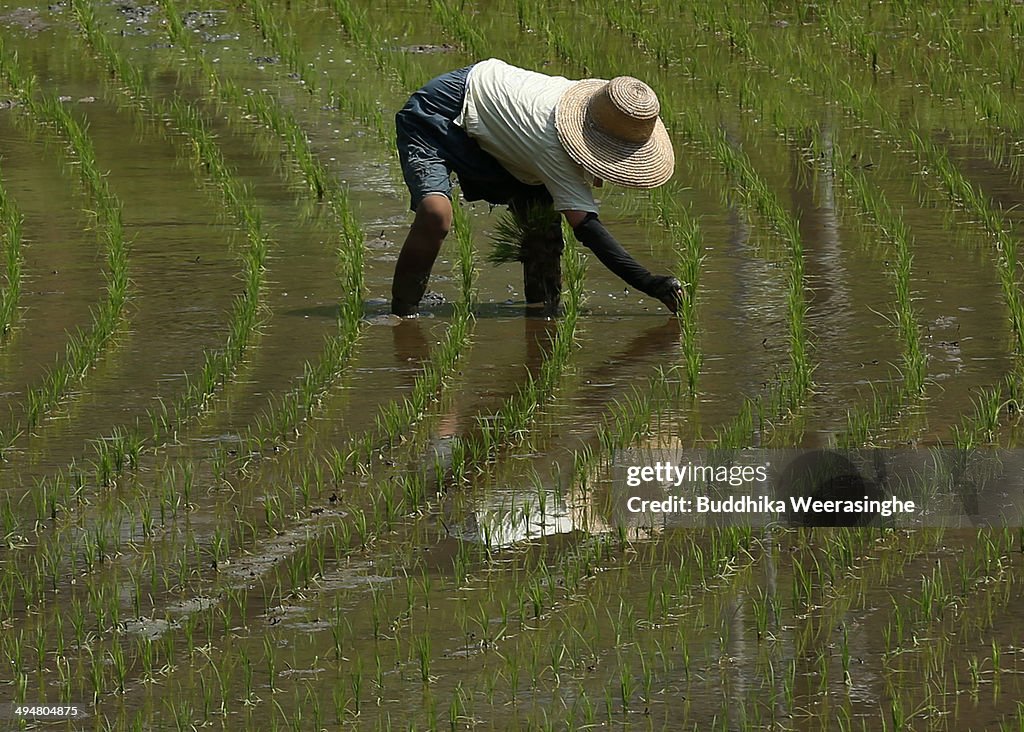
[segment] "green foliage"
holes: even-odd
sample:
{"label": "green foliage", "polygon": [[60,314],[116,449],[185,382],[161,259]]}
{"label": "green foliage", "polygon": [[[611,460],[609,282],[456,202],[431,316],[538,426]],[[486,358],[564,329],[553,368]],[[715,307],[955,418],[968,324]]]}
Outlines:
{"label": "green foliage", "polygon": [[495,265],[499,264],[524,261],[522,252],[524,243],[532,239],[543,238],[552,225],[557,225],[559,216],[550,205],[535,204],[530,206],[518,216],[509,210],[500,216],[490,235],[493,245],[491,252],[487,256],[487,261]]}

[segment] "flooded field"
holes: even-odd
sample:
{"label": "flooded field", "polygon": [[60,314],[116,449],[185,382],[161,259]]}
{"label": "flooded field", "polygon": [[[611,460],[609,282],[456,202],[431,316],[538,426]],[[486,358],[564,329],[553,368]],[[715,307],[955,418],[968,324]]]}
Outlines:
{"label": "flooded field", "polygon": [[[1023,532],[1018,526],[901,528],[679,527],[632,520],[602,504],[624,451],[658,449],[1019,447],[1024,378],[1024,296],[1017,250],[1024,227],[1024,5],[1017,0],[864,3],[477,0],[200,3],[0,2],[0,704],[77,705],[77,720],[19,719],[0,707],[0,729],[337,729],[1024,730]],[[490,56],[567,78],[638,76],[656,89],[677,156],[674,179],[654,192],[601,188],[601,220],[644,263],[685,283],[680,316],[629,290],[568,236],[560,317],[527,314],[520,266],[487,263],[500,210],[462,205],[417,319],[388,315],[392,272],[411,217],[394,146],[394,112],[429,78]]]}

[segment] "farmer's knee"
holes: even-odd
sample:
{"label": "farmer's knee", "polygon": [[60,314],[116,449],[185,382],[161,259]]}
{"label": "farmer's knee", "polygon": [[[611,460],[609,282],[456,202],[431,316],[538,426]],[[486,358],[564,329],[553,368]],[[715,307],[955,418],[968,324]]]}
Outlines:
{"label": "farmer's knee", "polygon": [[451,202],[446,196],[437,194],[424,197],[417,208],[415,220],[415,225],[420,228],[423,232],[441,239],[447,236],[452,226],[453,211]]}

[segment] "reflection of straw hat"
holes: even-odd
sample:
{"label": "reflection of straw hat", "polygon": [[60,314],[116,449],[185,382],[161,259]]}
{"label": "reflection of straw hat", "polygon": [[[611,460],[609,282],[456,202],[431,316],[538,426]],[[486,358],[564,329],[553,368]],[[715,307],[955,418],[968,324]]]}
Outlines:
{"label": "reflection of straw hat", "polygon": [[572,159],[593,175],[619,185],[637,188],[651,188],[659,186],[670,178],[674,169],[674,156],[671,142],[659,115],[660,107],[656,94],[648,85],[632,77],[622,76],[609,81],[590,79],[580,81],[566,90],[560,99],[556,111],[555,122],[560,142]]}

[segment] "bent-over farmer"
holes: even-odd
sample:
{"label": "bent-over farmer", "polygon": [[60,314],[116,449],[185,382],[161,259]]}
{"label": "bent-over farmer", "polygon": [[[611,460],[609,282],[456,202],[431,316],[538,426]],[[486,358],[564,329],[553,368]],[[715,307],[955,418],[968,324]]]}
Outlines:
{"label": "bent-over farmer", "polygon": [[[605,266],[633,288],[656,298],[675,313],[681,298],[681,283],[671,276],[653,274],[635,260],[602,225],[591,189],[606,181],[633,188],[654,188],[668,181],[674,170],[674,155],[668,134],[659,116],[659,101],[649,86],[634,78],[570,80],[521,69],[494,58],[438,76],[413,94],[396,116],[398,150],[415,217],[396,264],[392,292],[392,313],[403,316],[413,314],[424,293],[433,264],[453,221],[451,172],[457,174],[465,199],[508,205],[517,215],[533,204],[551,206],[568,220],[577,239],[592,251]],[[556,252],[561,253],[560,227]]]}

